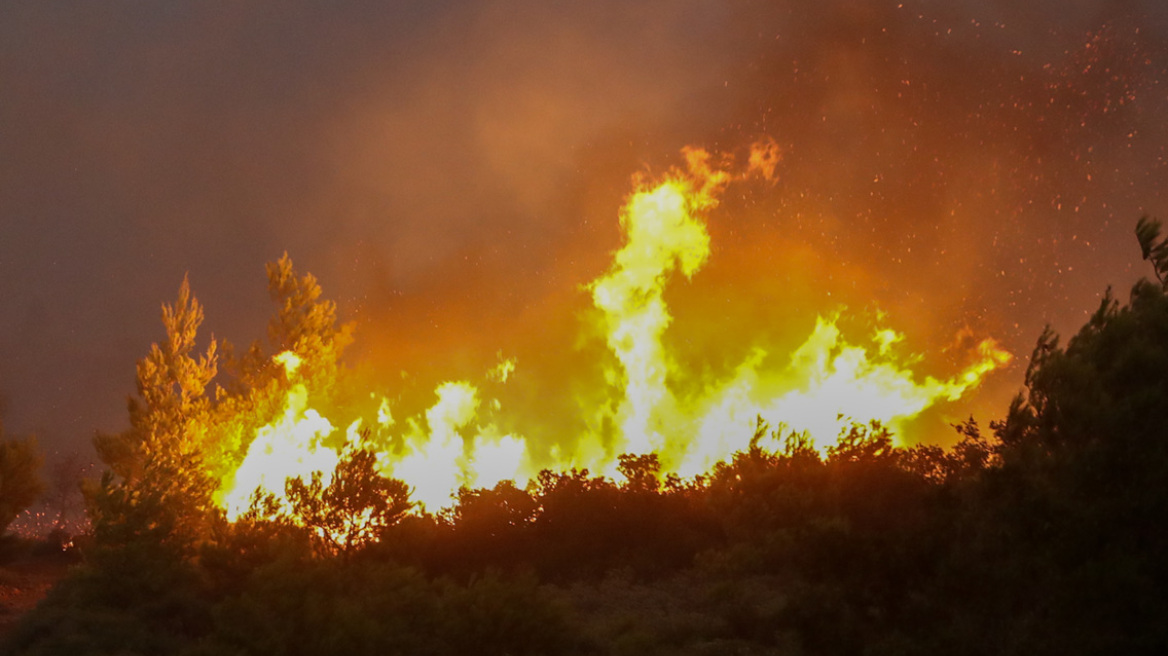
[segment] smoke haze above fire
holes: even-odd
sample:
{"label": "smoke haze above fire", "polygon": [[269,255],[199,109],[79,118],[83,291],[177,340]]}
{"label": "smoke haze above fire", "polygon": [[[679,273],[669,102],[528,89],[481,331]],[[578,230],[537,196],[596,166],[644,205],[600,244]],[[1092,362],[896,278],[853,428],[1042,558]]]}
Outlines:
{"label": "smoke haze above fire", "polygon": [[161,334],[157,306],[172,300],[185,271],[208,313],[204,331],[244,344],[262,336],[271,311],[262,266],[288,250],[300,270],[313,272],[358,332],[347,360],[389,380],[407,371],[419,396],[443,380],[482,374],[503,356],[544,375],[604,351],[603,338],[583,334],[578,314],[589,304],[583,286],[605,271],[621,237],[616,219],[634,173],[678,166],[684,144],[737,153],[765,134],[783,150],[776,183],[736,187],[708,217],[712,249],[708,265],[671,298],[676,330],[669,337],[679,359],[697,359],[717,345],[723,368],[741,361],[757,332],[797,346],[822,314],[842,304],[858,312],[882,311],[918,352],[939,353],[965,331],[997,338],[1020,358],[989,382],[969,408],[988,420],[1019,387],[1028,351],[1046,322],[1066,333],[1079,326],[1109,282],[1121,292],[1144,272],[1131,230],[1142,212],[1165,217],[1168,11],[1157,2],[742,3],[698,2],[547,2],[248,3],[247,7],[178,3],[151,5],[0,2],[0,383],[8,433],[36,432],[49,449],[86,448],[93,431],[125,426],[124,397],[133,391],[133,364]]}

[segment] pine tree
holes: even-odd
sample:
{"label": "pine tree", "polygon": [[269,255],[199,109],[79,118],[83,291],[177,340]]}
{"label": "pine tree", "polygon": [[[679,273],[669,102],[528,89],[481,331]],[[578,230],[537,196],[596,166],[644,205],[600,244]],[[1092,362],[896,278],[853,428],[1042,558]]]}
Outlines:
{"label": "pine tree", "polygon": [[337,306],[333,301],[321,300],[322,290],[315,277],[310,272],[298,278],[291,259],[285,251],[279,260],[267,265],[270,296],[278,307],[276,316],[270,321],[268,329],[269,340],[276,352],[291,350],[304,362],[299,373],[311,390],[330,390],[335,384],[339,359],[342,352],[352,341],[352,324],[337,324]]}
{"label": "pine tree", "polygon": [[209,435],[211,404],[205,390],[217,371],[217,344],[213,338],[204,354],[196,355],[196,332],[204,317],[202,305],[191,295],[188,278],[184,277],[176,302],[162,307],[162,319],[167,339],[152,345],[150,353],[137,364],[137,397],[128,400],[131,429],[116,435],[98,435],[94,442],[100,458],[110,468],[97,489],[90,492],[91,512],[98,538],[119,542],[145,536],[185,548],[192,546],[201,538],[212,511],[211,496],[216,486],[204,467],[203,456]]}
{"label": "pine tree", "polygon": [[216,394],[215,423],[216,434],[206,458],[212,477],[221,478],[237,467],[245,456],[256,431],[283,411],[289,379],[283,366],[272,359],[285,350],[295,353],[300,361],[295,378],[306,386],[313,404],[321,400],[331,401],[337,386],[338,360],[343,350],[352,340],[353,324],[338,324],[335,302],[320,299],[323,291],[311,272],[299,277],[286,251],[280,259],[266,265],[269,295],[278,308],[268,325],[268,344],[256,340],[239,356],[231,343],[223,342],[225,380]]}

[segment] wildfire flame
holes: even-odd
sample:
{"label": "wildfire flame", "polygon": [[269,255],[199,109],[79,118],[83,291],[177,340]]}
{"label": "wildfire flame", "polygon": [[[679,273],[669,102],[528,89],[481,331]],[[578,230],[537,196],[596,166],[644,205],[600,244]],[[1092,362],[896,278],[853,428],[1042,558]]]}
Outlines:
{"label": "wildfire flame", "polygon": [[[852,423],[880,422],[894,431],[935,403],[956,400],[1012,358],[990,338],[978,344],[965,368],[949,379],[917,376],[906,364],[898,363],[892,347],[904,337],[888,328],[875,331],[870,348],[847,342],[839,326],[840,316],[819,317],[809,337],[789,355],[785,365],[773,365],[778,355],[756,347],[725,379],[697,386],[679,385],[699,378],[673,360],[662,337],[673,320],[665,299],[665,288],[678,273],[688,279],[698,273],[710,255],[710,238],[704,219],[728,184],[748,175],[772,180],[781,154],[772,141],[753,147],[743,176],[731,176],[729,158],[717,159],[700,149],[685,149],[686,170],[674,170],[657,183],[639,182],[618,216],[625,240],[608,271],[584,287],[598,313],[596,322],[616,363],[606,373],[608,403],[591,409],[597,418],[574,445],[551,450],[552,463],[534,456],[524,436],[500,429],[490,418],[506,411],[497,400],[487,398],[469,381],[444,382],[435,389],[435,402],[420,416],[395,421],[391,401],[382,399],[370,424],[371,443],[381,445],[377,460],[380,474],[402,480],[413,489],[412,499],[430,510],[449,505],[459,487],[482,488],[510,479],[522,487],[544,468],[585,467],[600,474],[615,475],[619,454],[657,452],[665,470],[688,476],[702,473],[749,446],[758,417],[806,434],[817,448],[826,448]],[[283,502],[284,482],[291,477],[307,480],[317,471],[326,485],[345,445],[357,440],[362,418],[350,420],[344,440],[327,440],[337,430],[321,411],[308,407],[309,389],[295,376],[300,358],[289,351],[278,356],[288,382],[281,415],[257,431],[244,460],[222,483],[222,505],[232,520],[246,510],[257,488]],[[504,360],[485,378],[502,385],[523,372],[513,360]]]}
{"label": "wildfire flame", "polygon": [[273,359],[283,366],[287,379],[294,382],[285,394],[283,412],[275,421],[260,428],[250,446],[244,461],[225,484],[221,502],[229,520],[234,521],[249,509],[253,495],[258,490],[274,496],[279,502],[286,504],[284,493],[286,479],[299,478],[307,483],[315,472],[319,472],[326,485],[339,461],[339,453],[321,444],[334,430],[333,425],[317,411],[308,407],[308,391],[305,385],[294,378],[302,362],[296,354],[286,350]]}

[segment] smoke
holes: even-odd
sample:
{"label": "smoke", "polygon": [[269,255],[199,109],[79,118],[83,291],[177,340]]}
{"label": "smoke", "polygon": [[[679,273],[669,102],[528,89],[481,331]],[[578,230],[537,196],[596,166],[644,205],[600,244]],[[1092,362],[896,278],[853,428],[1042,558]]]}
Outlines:
{"label": "smoke", "polygon": [[[759,185],[730,198],[711,216],[711,259],[672,303],[677,330],[665,336],[681,360],[724,354],[715,368],[743,360],[746,325],[792,343],[809,333],[817,313],[844,304],[859,312],[878,307],[923,351],[941,352],[963,328],[1000,337],[1023,356],[1045,322],[1068,332],[1080,323],[1107,282],[1122,288],[1141,273],[1131,229],[1140,213],[1163,211],[1167,11],[1155,2],[927,3],[611,2],[508,2],[277,3],[128,5],[0,2],[0,298],[0,387],[10,399],[9,431],[38,431],[49,444],[82,446],[94,428],[114,430],[125,424],[122,397],[132,391],[133,363],[159,335],[158,304],[171,298],[185,271],[207,309],[207,329],[240,343],[261,335],[269,312],[261,265],[287,250],[360,325],[352,355],[374,378],[407,377],[419,398],[438,381],[482,374],[503,352],[539,381],[603,355],[603,340],[581,333],[582,285],[603,272],[620,239],[615,219],[633,172],[674,166],[685,143],[731,152],[764,134],[784,151],[775,186]],[[511,390],[554,413],[572,389]],[[995,411],[1020,382],[1017,370],[988,395]]]}

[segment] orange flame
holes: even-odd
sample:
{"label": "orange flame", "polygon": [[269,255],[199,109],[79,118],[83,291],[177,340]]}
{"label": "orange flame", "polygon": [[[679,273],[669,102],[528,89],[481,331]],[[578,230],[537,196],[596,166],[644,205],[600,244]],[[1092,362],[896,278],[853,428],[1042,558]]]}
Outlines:
{"label": "orange flame", "polygon": [[[724,379],[692,386],[701,376],[678,365],[661,339],[673,320],[663,294],[676,273],[690,279],[703,267],[711,251],[703,216],[718,204],[718,195],[737,178],[729,173],[730,160],[698,149],[685,149],[686,171],[673,171],[659,184],[639,184],[619,214],[625,243],[614,255],[611,268],[585,287],[598,314],[596,322],[617,365],[607,371],[606,403],[590,409],[594,417],[584,435],[550,450],[552,462],[534,456],[524,435],[503,431],[490,418],[505,410],[468,381],[444,382],[435,389],[435,402],[420,416],[396,420],[389,400],[382,399],[370,428],[373,443],[384,446],[377,456],[380,474],[407,482],[420,505],[433,510],[450,504],[459,487],[489,487],[505,479],[524,486],[542,468],[584,467],[609,476],[617,474],[618,454],[657,452],[665,469],[686,476],[700,474],[749,446],[758,417],[808,435],[819,449],[827,448],[850,423],[880,421],[895,432],[934,403],[955,401],[1012,358],[991,339],[980,342],[969,365],[950,379],[917,376],[906,364],[898,363],[892,347],[904,337],[888,328],[874,333],[871,349],[846,342],[838,326],[839,315],[819,318],[810,336],[788,356],[785,366],[774,366],[776,355],[758,347]],[[222,505],[232,520],[243,513],[257,488],[282,500],[285,479],[295,477],[306,480],[318,471],[326,485],[345,443],[354,443],[363,420],[353,419],[343,440],[327,440],[337,430],[321,411],[307,407],[308,391],[295,375],[299,359],[290,352],[276,357],[284,365],[289,383],[281,415],[257,432],[242,464],[222,482]],[[745,173],[773,181],[781,155],[773,141],[754,146]],[[504,360],[485,377],[499,385],[522,373],[513,360]],[[676,390],[697,388],[681,397]]]}

